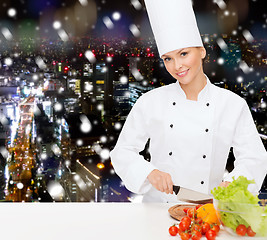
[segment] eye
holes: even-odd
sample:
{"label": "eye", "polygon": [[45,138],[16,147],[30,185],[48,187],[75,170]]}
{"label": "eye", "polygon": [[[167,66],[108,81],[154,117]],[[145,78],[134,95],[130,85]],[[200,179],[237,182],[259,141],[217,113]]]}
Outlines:
{"label": "eye", "polygon": [[167,57],[166,57],[162,59],[166,62],[167,62],[171,60],[171,58]]}
{"label": "eye", "polygon": [[182,51],[181,56],[185,56],[189,53],[187,52],[183,52]]}

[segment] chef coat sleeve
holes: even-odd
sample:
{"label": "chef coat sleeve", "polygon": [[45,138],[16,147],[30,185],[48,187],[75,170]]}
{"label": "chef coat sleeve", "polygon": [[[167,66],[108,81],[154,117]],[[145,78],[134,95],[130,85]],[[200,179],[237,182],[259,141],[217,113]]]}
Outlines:
{"label": "chef coat sleeve", "polygon": [[243,98],[242,100],[242,106],[239,118],[238,119],[235,133],[233,139],[232,145],[235,158],[234,166],[234,170],[223,180],[228,181],[232,181],[233,176],[236,178],[242,175],[250,179],[254,179],[256,184],[250,184],[248,189],[252,192],[256,192],[260,190],[264,179],[267,173],[267,154],[263,144],[261,140],[256,127],[253,120],[250,110],[247,104]]}
{"label": "chef coat sleeve", "polygon": [[122,180],[128,190],[138,194],[143,194],[149,191],[152,186],[149,182],[147,178],[150,172],[157,168],[153,164],[145,160],[144,157],[138,153],[143,150],[148,139],[148,127],[146,123],[145,111],[147,111],[145,103],[142,95],[135,104],[129,114],[124,125],[117,142],[115,148],[111,151],[110,155],[113,167],[115,171],[119,176]]}

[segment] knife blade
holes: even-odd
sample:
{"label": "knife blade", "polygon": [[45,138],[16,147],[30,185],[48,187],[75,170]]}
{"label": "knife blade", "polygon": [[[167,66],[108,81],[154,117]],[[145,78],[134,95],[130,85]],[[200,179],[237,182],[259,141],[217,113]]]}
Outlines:
{"label": "knife blade", "polygon": [[181,201],[198,204],[212,203],[213,201],[213,199],[210,195],[195,191],[190,189],[184,188],[180,186],[175,186],[174,184],[173,189],[174,193],[177,195],[177,199],[180,201]]}

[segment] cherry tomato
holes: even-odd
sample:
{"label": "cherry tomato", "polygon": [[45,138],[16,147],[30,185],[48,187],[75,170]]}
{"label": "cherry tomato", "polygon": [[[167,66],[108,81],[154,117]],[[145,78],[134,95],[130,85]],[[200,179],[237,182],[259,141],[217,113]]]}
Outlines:
{"label": "cherry tomato", "polygon": [[189,210],[188,208],[187,215],[187,216],[191,218],[192,219],[196,218],[197,213],[195,208],[190,208]]}
{"label": "cherry tomato", "polygon": [[202,227],[200,225],[196,224],[195,223],[192,227],[193,232],[194,230],[200,232],[201,234],[202,230]]}
{"label": "cherry tomato", "polygon": [[202,218],[196,218],[195,221],[195,223],[201,225],[203,222]]}
{"label": "cherry tomato", "polygon": [[251,237],[253,237],[257,234],[251,229],[251,227],[250,225],[247,229],[247,235]]}
{"label": "cherry tomato", "polygon": [[210,229],[210,224],[208,223],[203,223],[202,228],[202,234],[205,235]]}
{"label": "cherry tomato", "polygon": [[189,208],[187,207],[182,210],[187,214],[187,212]]}
{"label": "cherry tomato", "polygon": [[211,230],[215,231],[217,235],[217,233],[221,230],[220,229],[219,225],[215,224],[211,226]]}
{"label": "cherry tomato", "polygon": [[183,221],[190,223],[189,224],[190,226],[191,223],[191,219],[187,216],[184,217],[180,220]]}
{"label": "cherry tomato", "polygon": [[169,234],[172,236],[176,236],[179,230],[178,227],[177,227],[174,225],[170,227],[169,230]]}
{"label": "cherry tomato", "polygon": [[200,240],[201,239],[202,235],[199,231],[195,230],[192,232],[192,240]]}
{"label": "cherry tomato", "polygon": [[208,230],[205,235],[207,239],[208,240],[215,240],[216,238],[216,232],[212,230]]}
{"label": "cherry tomato", "polygon": [[187,221],[181,221],[179,224],[179,229],[182,231],[188,230],[190,226],[190,223]]}
{"label": "cherry tomato", "polygon": [[189,240],[190,238],[190,237],[189,233],[183,232],[180,233],[181,240]]}
{"label": "cherry tomato", "polygon": [[238,225],[236,229],[236,233],[241,236],[245,236],[245,235],[247,231],[247,229],[245,225],[241,224],[239,225]]}

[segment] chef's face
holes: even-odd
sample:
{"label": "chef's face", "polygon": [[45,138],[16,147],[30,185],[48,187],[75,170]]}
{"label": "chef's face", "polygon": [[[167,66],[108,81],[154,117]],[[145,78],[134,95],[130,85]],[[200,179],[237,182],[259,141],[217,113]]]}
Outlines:
{"label": "chef's face", "polygon": [[161,57],[163,60],[166,68],[169,73],[183,85],[187,85],[195,82],[199,79],[203,79],[202,75],[204,74],[203,71],[202,60],[206,55],[206,51],[204,47],[188,47],[190,48],[185,48],[172,51],[165,54]]}

